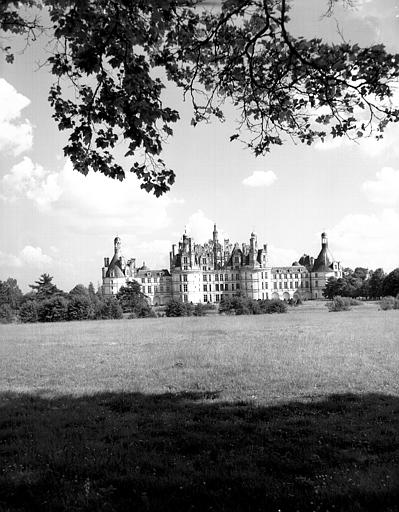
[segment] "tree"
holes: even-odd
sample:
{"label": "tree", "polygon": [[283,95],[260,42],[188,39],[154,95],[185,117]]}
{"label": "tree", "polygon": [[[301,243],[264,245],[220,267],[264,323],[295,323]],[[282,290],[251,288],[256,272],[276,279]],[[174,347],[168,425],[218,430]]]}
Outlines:
{"label": "tree", "polygon": [[38,307],[36,302],[32,300],[27,300],[27,301],[23,303],[19,312],[19,317],[22,323],[30,323],[37,322],[38,320]]}
{"label": "tree", "polygon": [[396,297],[399,293],[399,268],[396,268],[386,276],[385,276],[382,287],[382,292],[384,296],[391,296]]}
{"label": "tree", "polygon": [[383,283],[385,276],[385,274],[382,268],[379,268],[372,272],[371,276],[369,280],[369,295],[371,298],[378,299],[383,296]]}
{"label": "tree", "polygon": [[122,307],[123,311],[132,313],[132,316],[139,318],[145,317],[154,316],[154,313],[144,293],[141,292],[139,283],[135,281],[130,281],[132,282],[128,282],[126,286],[121,287],[117,295],[117,298]]}
{"label": "tree", "polygon": [[37,306],[38,314],[38,320],[41,322],[52,322],[63,321],[67,319],[68,313],[68,302],[63,296],[57,295],[50,298],[42,300]]}
{"label": "tree", "polygon": [[327,281],[322,293],[325,298],[332,299],[337,296],[346,296],[347,292],[347,282],[345,278],[340,278],[330,277]]}
{"label": "tree", "polygon": [[[399,108],[392,104],[393,84],[399,78],[399,55],[390,55],[381,44],[365,48],[343,41],[336,45],[316,38],[294,37],[289,31],[289,0],[222,0],[216,3],[197,0],[69,0],[23,0],[23,4],[32,8],[30,18],[19,13],[16,0],[3,0],[0,10],[0,27],[3,31],[22,34],[33,40],[40,27],[35,17],[34,6],[42,2],[48,11],[52,26],[52,46],[48,63],[55,80],[49,92],[49,100],[59,129],[71,132],[63,153],[70,158],[76,170],[86,175],[90,169],[120,180],[125,179],[125,168],[114,160],[113,149],[123,140],[127,146],[126,156],[133,157],[134,163],[130,169],[141,181],[141,187],[158,195],[168,191],[176,176],[160,157],[165,139],[174,133],[171,126],[180,118],[177,111],[165,105],[161,95],[167,79],[154,76],[157,67],[191,99],[194,125],[214,117],[224,120],[223,105],[231,102],[242,115],[237,130],[229,139],[243,139],[256,155],[266,154],[273,145],[281,145],[286,137],[309,145],[328,136],[358,138],[371,135],[381,138],[388,123],[399,121]],[[5,46],[6,61],[13,62],[12,48]],[[336,1],[329,0],[327,6],[329,15]],[[67,93],[72,84],[75,95]]]}
{"label": "tree", "polygon": [[119,319],[123,317],[123,311],[121,306],[118,301],[115,297],[108,297],[103,300],[100,304],[99,310],[97,313],[97,317],[104,319]]}
{"label": "tree", "polygon": [[18,288],[17,279],[9,278],[5,281],[0,281],[0,305],[7,305],[13,310],[17,310],[22,302],[23,295],[19,287]]}
{"label": "tree", "polygon": [[70,297],[83,296],[89,298],[89,290],[84,285],[80,284],[79,284],[74,287],[74,288],[70,290],[69,295]]}
{"label": "tree", "polygon": [[40,276],[39,280],[35,281],[35,285],[29,285],[34,293],[34,299],[40,301],[45,300],[58,295],[62,295],[64,293],[58,289],[56,285],[52,283],[53,277],[46,273],[45,273]]}
{"label": "tree", "polygon": [[89,297],[84,294],[74,294],[68,302],[67,309],[67,320],[85,320],[94,317],[94,307],[89,298]]}

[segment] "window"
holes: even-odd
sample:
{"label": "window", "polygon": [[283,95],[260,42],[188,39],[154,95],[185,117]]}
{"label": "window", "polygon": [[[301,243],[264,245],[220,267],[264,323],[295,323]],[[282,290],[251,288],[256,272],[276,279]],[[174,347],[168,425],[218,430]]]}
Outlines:
{"label": "window", "polygon": [[188,270],[188,266],[186,265],[184,265],[183,270]]}
{"label": "window", "polygon": [[240,285],[238,282],[236,285],[236,289],[239,290],[240,289]]}
{"label": "window", "polygon": [[144,283],[145,283],[145,278],[141,278],[141,282]]}
{"label": "window", "polygon": [[228,274],[225,274],[225,281],[228,281]]}
{"label": "window", "polygon": [[188,291],[188,287],[187,284],[184,284],[183,287],[183,291],[186,292]]}
{"label": "window", "polygon": [[228,292],[228,284],[226,283],[224,288],[226,292],[227,290]]}
{"label": "window", "polygon": [[295,288],[298,288],[298,281],[295,281]]}
{"label": "window", "polygon": [[205,273],[203,276],[203,281],[207,281],[207,276]]}
{"label": "window", "polygon": [[264,274],[265,279],[268,279],[268,275],[266,271]]}
{"label": "window", "polygon": [[164,291],[164,287],[162,284],[160,287],[160,292],[163,293]]}
{"label": "window", "polygon": [[180,292],[182,292],[182,285],[179,285]]}
{"label": "window", "polygon": [[148,293],[151,294],[152,292],[152,287],[150,286],[148,286]]}
{"label": "window", "polygon": [[239,274],[236,274],[236,280],[239,280],[240,278]]}
{"label": "window", "polygon": [[265,288],[268,289],[268,282],[265,283]]}
{"label": "window", "polygon": [[183,297],[184,302],[188,302],[188,297],[189,296],[185,295]]}
{"label": "window", "polygon": [[262,289],[264,289],[264,282],[262,280]]}
{"label": "window", "polygon": [[280,280],[279,285],[280,290],[282,287],[282,283]]}
{"label": "window", "polygon": [[215,301],[218,302],[219,302],[220,298],[219,294],[216,294],[216,298]]}
{"label": "window", "polygon": [[220,274],[219,279],[221,281],[223,281],[223,274]]}
{"label": "window", "polygon": [[315,273],[315,277],[318,278],[318,273]]}
{"label": "window", "polygon": [[215,287],[216,291],[219,291],[219,284],[216,284]]}
{"label": "window", "polygon": [[223,284],[220,284],[220,291],[224,291],[224,287]]}
{"label": "window", "polygon": [[205,293],[203,297],[204,302],[208,302],[208,297]]}
{"label": "window", "polygon": [[205,283],[203,286],[203,291],[205,292],[209,291],[207,290],[207,286]]}
{"label": "window", "polygon": [[206,265],[205,267],[204,265],[202,268],[203,271],[206,271],[207,269]]}
{"label": "window", "polygon": [[294,288],[293,287],[293,285],[292,280],[289,284],[290,289]]}
{"label": "window", "polygon": [[187,275],[183,275],[183,281],[187,282]]}
{"label": "window", "polygon": [[235,287],[234,283],[232,283],[231,287],[232,285],[232,291],[234,291]]}
{"label": "window", "polygon": [[274,284],[274,289],[277,289],[277,282],[272,283]]}
{"label": "window", "polygon": [[206,258],[203,258],[202,261],[203,264],[206,264],[207,262]]}
{"label": "window", "polygon": [[183,258],[183,263],[186,264],[188,263],[188,258],[186,257]]}
{"label": "window", "polygon": [[[318,282],[316,279],[315,283],[315,287],[318,287]],[[317,274],[316,273],[316,275],[317,275]]]}
{"label": "window", "polygon": [[307,280],[306,282],[306,286],[308,289],[309,285],[309,283]]}

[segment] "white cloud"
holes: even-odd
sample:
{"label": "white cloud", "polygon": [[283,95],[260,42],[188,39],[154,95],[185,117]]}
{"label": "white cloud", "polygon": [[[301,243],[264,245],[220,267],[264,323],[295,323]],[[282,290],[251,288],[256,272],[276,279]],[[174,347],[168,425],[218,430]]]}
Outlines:
{"label": "white cloud", "polygon": [[1,181],[3,198],[14,201],[21,195],[26,197],[36,203],[39,208],[43,209],[47,209],[51,203],[58,200],[62,192],[57,175],[45,170],[42,166],[33,163],[29,157],[24,157],[22,161],[12,167],[10,173],[5,175]]}
{"label": "white cloud", "polygon": [[242,182],[244,185],[252,187],[267,187],[271,185],[276,181],[277,177],[273,171],[254,171],[252,175],[244,179]]}
{"label": "white cloud", "polygon": [[151,265],[151,268],[157,267],[160,268],[169,268],[169,252],[171,251],[172,243],[170,240],[164,240],[156,239],[149,242],[141,242],[136,245],[135,246],[136,264],[141,265],[141,260]]}
{"label": "white cloud", "polygon": [[[212,236],[214,228],[214,222],[206,216],[202,210],[198,210],[190,216],[186,225],[187,233],[189,236],[193,237],[196,243],[204,243],[212,239]],[[218,237],[219,241],[223,241],[225,239],[229,236],[221,229],[217,228],[218,232]]]}
{"label": "white cloud", "polygon": [[14,166],[1,182],[3,199],[14,200],[22,196],[32,200],[39,209],[50,211],[52,215],[61,217],[65,224],[80,231],[102,232],[119,231],[124,229],[144,231],[166,228],[170,222],[168,208],[174,204],[179,204],[183,201],[166,196],[158,198],[140,189],[139,183],[135,176],[130,175],[122,182],[108,178],[98,173],[90,173],[85,176],[73,170],[71,162],[67,161],[60,172],[51,172],[32,162],[29,158],[25,157],[20,163]]}
{"label": "white cloud", "polygon": [[39,247],[35,247],[28,245],[22,249],[18,255],[14,255],[5,253],[0,250],[0,263],[2,267],[21,267],[25,266],[34,267],[41,267],[45,265],[51,264],[53,261],[51,257],[43,253],[42,249]]}
{"label": "white cloud", "polygon": [[22,110],[31,102],[28,98],[17,92],[15,88],[5,80],[0,78],[0,150],[10,152],[16,156],[31,148],[33,140],[32,125],[26,118],[23,122],[18,120]]}
{"label": "white cloud", "polygon": [[376,180],[370,180],[363,183],[362,188],[367,197],[372,203],[379,204],[386,206],[392,206],[399,202],[399,170],[396,170],[390,167],[385,167],[376,173]]}
{"label": "white cloud", "polygon": [[352,267],[363,266],[374,269],[382,266],[387,272],[398,266],[399,242],[399,213],[390,207],[376,214],[353,214],[347,215],[334,227],[328,230],[330,244],[335,258],[341,261],[343,265]]}
{"label": "white cloud", "polygon": [[268,264],[272,266],[290,266],[294,261],[298,261],[301,255],[299,252],[293,249],[281,248],[277,247],[273,245],[269,244],[268,247]]}

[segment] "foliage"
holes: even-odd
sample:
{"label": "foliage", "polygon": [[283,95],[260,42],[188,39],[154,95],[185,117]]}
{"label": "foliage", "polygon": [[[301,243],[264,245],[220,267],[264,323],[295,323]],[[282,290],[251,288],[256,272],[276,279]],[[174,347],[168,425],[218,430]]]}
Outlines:
{"label": "foliage", "polygon": [[42,301],[38,303],[38,320],[41,322],[52,322],[63,321],[68,318],[68,301],[63,297],[58,295]]}
{"label": "foliage", "polygon": [[88,298],[89,298],[89,290],[83,284],[79,284],[74,287],[74,288],[70,290],[69,295],[71,297],[80,296],[84,296]]}
{"label": "foliage", "polygon": [[194,313],[194,307],[192,303],[186,303],[173,299],[166,305],[165,313],[167,317],[173,317],[192,316]]}
{"label": "foliage", "polygon": [[382,291],[384,296],[391,295],[396,297],[399,293],[399,268],[396,268],[386,276],[385,277],[382,286]]}
{"label": "foliage", "polygon": [[30,323],[37,322],[39,318],[38,317],[38,308],[37,303],[33,300],[26,300],[22,305],[19,312],[19,317],[21,322],[24,323]]}
{"label": "foliage", "polygon": [[[399,121],[399,109],[390,103],[394,82],[399,78],[399,55],[390,55],[381,44],[365,48],[344,41],[336,45],[316,38],[294,37],[289,31],[289,6],[287,0],[223,0],[215,7],[193,0],[85,1],[43,0],[52,22],[48,63],[55,80],[49,92],[49,100],[59,129],[71,132],[64,151],[79,172],[87,174],[90,169],[120,180],[125,178],[124,168],[114,160],[113,150],[122,139],[127,145],[126,156],[133,157],[134,163],[130,169],[141,181],[141,187],[160,196],[174,183],[175,175],[160,158],[165,138],[173,134],[171,125],[179,119],[179,113],[165,104],[161,95],[167,81],[154,76],[154,69],[159,68],[162,76],[175,83],[192,102],[194,125],[214,117],[224,120],[222,106],[231,102],[241,113],[237,132],[231,135],[231,141],[250,134],[245,141],[256,155],[264,154],[274,145],[282,145],[285,136],[309,145],[328,136],[358,138],[373,134],[380,139],[388,123]],[[14,0],[4,0],[0,9],[0,27],[6,32],[22,33],[33,41],[38,23],[19,14]],[[10,47],[6,47],[6,58],[10,63],[13,58]],[[23,0],[26,6],[38,4],[34,0]],[[72,84],[75,94],[68,94]],[[329,0],[329,9],[335,3]]]}
{"label": "foliage", "polygon": [[327,307],[330,312],[334,312],[347,311],[351,309],[351,300],[347,297],[335,296],[331,301],[326,304]]}
{"label": "foliage", "polygon": [[141,292],[139,283],[135,281],[131,281],[125,286],[121,287],[117,295],[117,298],[122,307],[123,311],[131,313],[130,318],[143,318],[156,316],[144,293]]}
{"label": "foliage", "polygon": [[115,297],[108,297],[103,300],[100,304],[98,309],[96,313],[96,318],[107,319],[119,319],[123,317],[123,311],[121,306],[118,301]]}
{"label": "foliage", "polygon": [[19,287],[18,288],[17,280],[12,278],[8,278],[5,282],[0,280],[0,305],[7,304],[13,310],[17,310],[21,303],[23,295]]}
{"label": "foliage", "polygon": [[206,304],[199,303],[195,305],[193,313],[194,316],[206,316],[208,309],[206,305]]}
{"label": "foliage", "polygon": [[35,300],[40,301],[49,299],[58,295],[61,296],[63,295],[63,292],[57,288],[57,287],[52,281],[53,277],[46,273],[45,273],[40,276],[39,280],[35,281],[35,284],[29,285],[34,293]]}
{"label": "foliage", "polygon": [[369,297],[375,299],[379,299],[383,294],[383,285],[385,274],[382,268],[377,268],[374,272],[373,271],[369,280]]}
{"label": "foliage", "polygon": [[67,310],[67,320],[84,320],[89,319],[94,317],[94,309],[93,305],[88,296],[81,294],[76,294],[68,301]]}
{"label": "foliage", "polygon": [[379,303],[380,309],[383,310],[399,309],[399,296],[395,298],[396,297],[390,296],[384,296]]}
{"label": "foliage", "polygon": [[15,317],[14,311],[9,304],[3,303],[5,304],[0,304],[0,323],[11,323],[14,319],[14,315]]}
{"label": "foliage", "polygon": [[223,295],[219,307],[219,313],[242,315],[246,315],[251,314],[256,315],[260,314],[283,313],[287,312],[288,307],[286,303],[278,299],[266,300],[254,300],[239,294],[231,297]]}

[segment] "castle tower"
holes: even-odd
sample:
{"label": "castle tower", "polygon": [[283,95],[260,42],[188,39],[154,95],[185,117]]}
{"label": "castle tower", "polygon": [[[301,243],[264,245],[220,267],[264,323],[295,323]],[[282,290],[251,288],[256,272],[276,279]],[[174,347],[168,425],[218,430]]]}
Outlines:
{"label": "castle tower", "polygon": [[329,251],[328,246],[328,240],[327,235],[324,231],[321,235],[321,250],[317,258],[314,263],[313,268],[313,272],[327,272],[331,271],[333,259]]}

